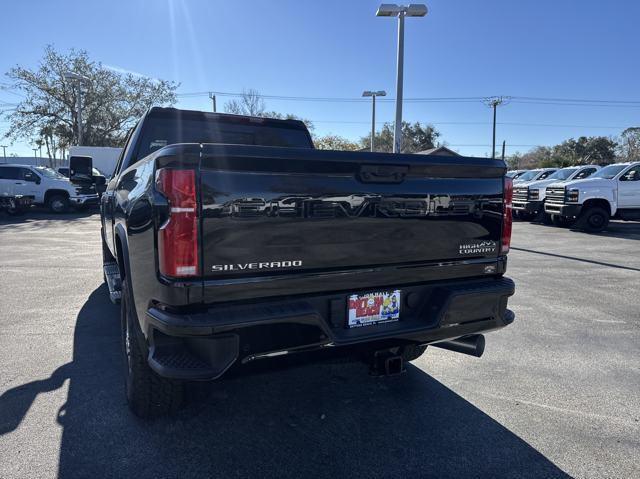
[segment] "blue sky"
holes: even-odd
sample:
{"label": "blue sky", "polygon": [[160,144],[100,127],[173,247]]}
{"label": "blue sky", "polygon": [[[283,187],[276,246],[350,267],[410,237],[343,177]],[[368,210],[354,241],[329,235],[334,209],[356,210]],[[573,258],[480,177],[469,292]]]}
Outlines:
{"label": "blue sky", "polygon": [[[3,3],[2,39],[0,43],[0,74],[16,64],[36,66],[45,45],[52,42],[58,49],[81,48],[106,65],[146,75],[181,82],[179,93],[215,91],[235,93],[251,87],[266,95],[359,98],[364,89],[385,89],[392,98],[395,90],[396,20],[375,17],[378,1],[281,1],[149,0],[69,1],[23,0]],[[508,154],[582,135],[618,135],[624,127],[640,125],[640,71],[637,28],[640,17],[640,3],[628,0],[597,1],[428,0],[428,17],[407,19],[405,43],[405,98],[482,97],[496,95],[528,97],[635,101],[639,103],[612,106],[535,104],[513,101],[499,109],[498,142],[506,140]],[[456,102],[405,102],[403,119],[434,124],[442,133],[442,139],[463,154],[484,156],[491,150],[491,111],[480,101]],[[369,133],[370,103],[356,102],[267,100],[267,108],[312,119],[319,134],[333,133],[356,139]],[[180,96],[179,108],[211,109],[208,96]],[[378,106],[378,121],[391,121],[395,112],[392,101]],[[20,97],[0,89],[0,102],[15,103]],[[29,145],[15,144],[8,152],[30,154]],[[218,98],[219,109],[228,98]],[[0,123],[0,134],[8,124]]]}

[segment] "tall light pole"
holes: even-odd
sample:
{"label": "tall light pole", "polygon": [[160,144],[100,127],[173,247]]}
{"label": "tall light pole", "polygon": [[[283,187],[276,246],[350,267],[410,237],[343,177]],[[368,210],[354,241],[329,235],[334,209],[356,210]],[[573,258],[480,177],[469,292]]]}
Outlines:
{"label": "tall light pole", "polygon": [[7,161],[6,151],[7,145],[0,145],[3,149],[3,155],[5,164]]}
{"label": "tall light pole", "polygon": [[375,128],[375,120],[376,96],[386,96],[386,91],[364,91],[362,95],[364,97],[372,97],[372,116],[371,139],[371,152],[375,151],[374,150]]}
{"label": "tall light pole", "polygon": [[497,106],[504,104],[508,101],[508,97],[499,96],[497,97],[491,97],[484,100],[485,104],[493,109],[493,129],[492,154],[492,158],[495,158],[496,134],[496,126]]}
{"label": "tall light pole", "polygon": [[91,81],[88,77],[72,72],[64,72],[64,78],[69,81],[73,82],[76,89],[76,111],[77,125],[78,145],[81,146],[83,142],[82,137],[82,111],[81,88],[81,83],[88,83]]}
{"label": "tall light pole", "polygon": [[399,5],[393,4],[381,4],[376,13],[377,16],[390,17],[398,17],[397,67],[396,98],[396,108],[393,151],[395,153],[400,153],[402,145],[402,110],[403,88],[404,39],[404,20],[406,16],[413,17],[424,17],[428,11],[426,5],[422,4]]}

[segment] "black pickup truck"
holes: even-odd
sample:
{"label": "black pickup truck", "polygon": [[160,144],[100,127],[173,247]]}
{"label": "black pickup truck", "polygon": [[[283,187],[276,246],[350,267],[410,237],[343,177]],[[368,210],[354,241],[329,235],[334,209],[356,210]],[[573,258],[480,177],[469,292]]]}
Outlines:
{"label": "black pickup truck", "polygon": [[505,275],[511,232],[511,184],[503,161],[475,158],[316,150],[303,122],[152,107],[132,131],[101,202],[104,273],[112,301],[120,301],[127,398],[134,413],[145,418],[173,411],[181,404],[185,380],[212,380],[264,366],[334,357],[368,360],[373,374],[395,374],[404,371],[404,362],[418,358],[429,344],[480,357],[485,346],[481,333],[505,327],[515,319],[506,302],[514,292],[514,283]]}

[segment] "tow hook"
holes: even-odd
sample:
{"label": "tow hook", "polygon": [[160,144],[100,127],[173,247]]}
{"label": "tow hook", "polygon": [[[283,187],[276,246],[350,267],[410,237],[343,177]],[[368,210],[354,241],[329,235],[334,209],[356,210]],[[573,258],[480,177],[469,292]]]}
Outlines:
{"label": "tow hook", "polygon": [[388,351],[378,351],[374,353],[373,358],[370,364],[370,374],[374,376],[394,376],[405,372],[404,361],[401,356],[395,355]]}

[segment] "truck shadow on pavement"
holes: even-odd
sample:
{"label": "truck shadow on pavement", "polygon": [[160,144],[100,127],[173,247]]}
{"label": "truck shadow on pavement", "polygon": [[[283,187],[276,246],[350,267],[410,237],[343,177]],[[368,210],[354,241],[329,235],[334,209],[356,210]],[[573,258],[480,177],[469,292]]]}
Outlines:
{"label": "truck shadow on pavement", "polygon": [[23,214],[14,216],[6,214],[0,213],[0,226],[3,230],[18,229],[26,226],[30,229],[42,229],[50,227],[51,223],[65,221],[81,220],[95,216],[99,216],[99,210],[95,208],[92,208],[81,211],[73,211],[62,214],[57,214],[51,213],[43,209],[33,209],[28,211]]}
{"label": "truck shadow on pavement", "polygon": [[36,395],[69,384],[67,401],[56,417],[63,429],[59,462],[59,477],[318,477],[407,477],[410,473],[422,477],[569,477],[537,450],[438,381],[411,365],[403,376],[383,379],[371,378],[360,364],[319,364],[229,380],[204,388],[207,392],[174,417],[151,422],[138,421],[128,410],[124,395],[117,306],[109,304],[104,284],[93,292],[78,314],[74,335],[73,361],[58,368],[49,378],[13,388],[0,396],[0,435],[18,428]]}

